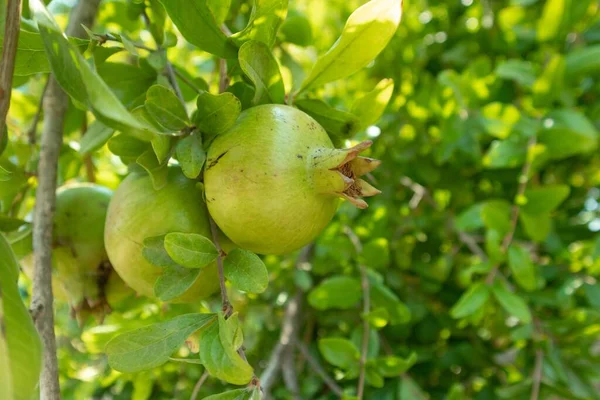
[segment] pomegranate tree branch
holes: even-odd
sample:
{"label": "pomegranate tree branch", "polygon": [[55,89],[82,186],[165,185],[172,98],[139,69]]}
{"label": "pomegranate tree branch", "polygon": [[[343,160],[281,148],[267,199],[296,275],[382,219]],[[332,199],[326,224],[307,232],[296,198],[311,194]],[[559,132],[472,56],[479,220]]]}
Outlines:
{"label": "pomegranate tree branch", "polygon": [[0,67],[0,144],[4,139],[5,130],[7,134],[6,119],[10,105],[12,85],[20,27],[21,0],[8,0],[6,7],[6,15],[4,37]]}
{"label": "pomegranate tree branch", "polygon": [[[516,200],[511,211],[511,225],[508,233],[503,238],[500,251],[504,254],[507,252],[513,240],[517,225],[520,212],[520,207],[518,203],[523,196],[527,188],[528,183],[533,161],[529,156],[529,151],[536,143],[536,136],[532,136],[528,142],[526,159],[519,177],[519,184],[515,198]],[[486,277],[486,284],[493,284],[501,263],[497,263],[492,269]]]}
{"label": "pomegranate tree branch", "polygon": [[[54,78],[50,77],[43,103],[44,116],[39,165],[38,185],[36,195],[33,237],[34,259],[34,271],[31,308],[38,313],[35,323],[44,344],[43,366],[40,381],[40,393],[42,399],[60,399],[60,391],[54,327],[52,282],[52,244],[54,211],[56,198],[57,168],[62,139],[64,123],[68,105],[68,98]],[[100,0],[80,0],[71,12],[71,17],[66,31],[67,35],[82,38],[86,35],[82,25],[90,26],[93,24]]]}
{"label": "pomegranate tree branch", "polygon": [[190,398],[190,400],[196,400],[198,396],[200,390],[202,386],[207,379],[210,375],[209,375],[208,371],[205,371],[194,386],[192,394]]}
{"label": "pomegranate tree branch", "polygon": [[542,367],[543,369],[543,361],[544,355],[542,349],[537,349],[535,359],[535,364],[532,379],[532,390],[530,400],[538,400],[539,396],[541,383],[543,372]]}
{"label": "pomegranate tree branch", "polygon": [[[360,367],[360,372],[357,390],[357,396],[359,400],[363,399],[365,382],[367,357],[370,330],[369,323],[366,317],[370,310],[370,289],[367,272],[367,267],[359,262],[359,266],[361,278],[361,285],[363,297],[363,333],[361,346]],[[344,229],[345,234],[349,237],[358,256],[362,251],[362,244],[357,236],[348,225]]]}
{"label": "pomegranate tree branch", "polygon": [[300,352],[304,357],[312,368],[314,372],[318,374],[331,391],[339,397],[343,397],[343,391],[341,387],[331,378],[317,360],[313,357],[308,348],[302,341],[297,341],[296,346]]}

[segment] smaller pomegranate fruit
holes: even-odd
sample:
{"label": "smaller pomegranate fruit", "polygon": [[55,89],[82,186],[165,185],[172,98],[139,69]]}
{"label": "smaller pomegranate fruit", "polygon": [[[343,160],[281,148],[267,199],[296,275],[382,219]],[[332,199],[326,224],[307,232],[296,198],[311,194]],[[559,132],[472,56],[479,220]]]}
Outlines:
{"label": "smaller pomegranate fruit", "polygon": [[[211,238],[208,214],[204,203],[197,200],[201,194],[194,181],[187,179],[178,168],[170,167],[168,173],[168,183],[158,191],[153,188],[150,176],[145,173],[132,173],[121,183],[111,201],[107,217],[105,235],[106,248],[113,267],[125,282],[140,294],[154,298],[154,284],[164,270],[149,263],[142,255],[143,241],[149,237],[164,235],[172,232],[195,233]],[[173,301],[177,302],[185,302],[207,297],[219,289],[219,281],[215,262],[203,268],[194,284],[181,296]],[[231,248],[224,239],[221,244],[227,249]]]}
{"label": "smaller pomegranate fruit", "polygon": [[206,198],[208,208],[216,223],[229,238],[240,247],[262,254],[283,254],[298,249],[312,241],[326,226],[335,214],[341,197],[360,208],[366,208],[367,204],[361,197],[373,196],[381,192],[359,177],[373,170],[381,163],[377,160],[358,156],[360,152],[368,148],[372,144],[369,140],[349,149],[335,149],[326,131],[312,118],[300,110],[287,106],[269,104],[250,108],[242,113],[234,126],[226,132],[218,136],[210,146],[204,175]]}
{"label": "smaller pomegranate fruit", "polygon": [[[112,308],[121,306],[113,303],[108,299],[126,298],[135,294],[122,283],[110,264],[104,246],[104,232],[107,210],[113,192],[102,185],[76,183],[65,185],[57,190],[53,246],[53,290],[57,299],[69,302],[74,316],[82,323],[90,314],[101,321]],[[23,267],[28,274],[33,273],[33,255],[29,255],[22,260]]]}

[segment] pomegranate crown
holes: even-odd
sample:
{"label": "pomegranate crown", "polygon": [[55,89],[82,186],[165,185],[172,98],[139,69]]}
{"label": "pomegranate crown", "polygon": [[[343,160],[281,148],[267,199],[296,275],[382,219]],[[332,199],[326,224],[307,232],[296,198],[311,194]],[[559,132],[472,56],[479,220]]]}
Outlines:
{"label": "pomegranate crown", "polygon": [[381,161],[375,159],[359,156],[360,153],[368,148],[372,145],[372,141],[364,141],[348,149],[318,149],[313,153],[311,161],[314,168],[314,173],[315,183],[318,191],[322,193],[327,193],[341,197],[347,200],[357,207],[363,209],[367,208],[368,204],[362,198],[376,195],[382,192],[359,177],[367,174],[372,171],[380,165]]}

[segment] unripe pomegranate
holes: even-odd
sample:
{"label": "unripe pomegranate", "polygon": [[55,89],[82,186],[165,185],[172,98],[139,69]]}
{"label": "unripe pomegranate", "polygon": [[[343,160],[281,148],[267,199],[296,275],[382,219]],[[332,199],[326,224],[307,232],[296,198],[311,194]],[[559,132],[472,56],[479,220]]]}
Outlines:
{"label": "unripe pomegranate", "polygon": [[[112,195],[112,191],[100,185],[76,183],[63,186],[57,192],[53,234],[53,290],[56,298],[70,303],[74,315],[82,322],[90,313],[101,320],[115,305],[109,299],[121,298],[134,295],[133,291],[124,285],[112,269],[104,245],[104,228],[108,206]],[[33,273],[33,255],[29,255],[22,260],[23,267],[28,274]]]}
{"label": "unripe pomegranate", "polygon": [[[142,255],[144,239],[173,232],[196,233],[211,238],[208,215],[205,205],[198,199],[201,194],[194,181],[185,178],[178,168],[170,167],[168,174],[168,183],[158,191],[153,188],[150,176],[144,173],[132,173],[123,181],[116,191],[110,204],[106,222],[105,239],[107,252],[113,267],[125,282],[139,293],[154,298],[154,284],[164,269],[150,264]],[[191,301],[209,296],[219,288],[219,281],[215,262],[203,269],[193,286],[175,301]]]}
{"label": "unripe pomegranate", "polygon": [[325,227],[335,214],[340,198],[344,198],[359,208],[366,208],[367,204],[361,197],[372,196],[381,192],[359,177],[373,170],[381,163],[370,158],[358,157],[359,153],[370,146],[371,142],[367,141],[348,149],[335,149],[326,131],[312,118],[300,110],[287,106],[268,104],[248,109],[241,114],[234,127],[217,137],[209,148],[204,176],[206,199],[208,208],[216,223],[229,238],[240,247],[262,254],[283,254],[297,249],[311,242]]}

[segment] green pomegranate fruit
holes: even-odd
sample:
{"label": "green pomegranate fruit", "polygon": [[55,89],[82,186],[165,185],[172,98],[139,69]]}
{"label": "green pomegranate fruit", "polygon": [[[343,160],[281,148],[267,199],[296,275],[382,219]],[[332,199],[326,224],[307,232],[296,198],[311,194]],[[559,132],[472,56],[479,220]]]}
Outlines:
{"label": "green pomegranate fruit", "polygon": [[[53,290],[57,299],[70,302],[73,313],[80,321],[84,321],[88,315],[93,315],[100,320],[118,304],[108,299],[120,299],[134,295],[133,291],[125,286],[113,271],[108,259],[104,244],[104,233],[105,221],[109,203],[112,195],[112,191],[100,185],[76,183],[63,186],[57,192],[53,234]],[[33,271],[33,254],[22,260],[25,270],[30,273]]]}
{"label": "green pomegranate fruit", "polygon": [[[172,232],[197,233],[207,237],[211,236],[207,210],[204,204],[198,200],[201,194],[194,181],[187,179],[178,168],[169,167],[167,184],[158,191],[153,188],[150,176],[144,173],[131,173],[117,189],[110,204],[106,222],[105,239],[106,247],[112,266],[125,282],[139,293],[154,298],[154,286],[163,269],[149,263],[142,255],[143,242],[147,237],[159,236]],[[215,262],[202,270],[194,285],[174,301],[183,302],[208,297],[220,286]]]}
{"label": "green pomegranate fruit", "polygon": [[370,140],[348,149],[335,149],[326,131],[313,119],[302,111],[288,106],[276,105],[262,105],[245,110],[231,129],[220,135],[214,140],[209,149],[204,176],[206,199],[209,211],[222,231],[238,246],[262,254],[283,254],[297,249],[309,243],[323,230],[333,217],[339,204],[339,198],[343,198],[360,208],[367,208],[367,203],[361,198],[375,195],[381,192],[359,177],[375,169],[381,162],[357,155],[371,145]]}

